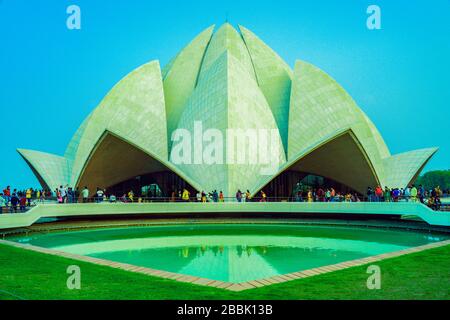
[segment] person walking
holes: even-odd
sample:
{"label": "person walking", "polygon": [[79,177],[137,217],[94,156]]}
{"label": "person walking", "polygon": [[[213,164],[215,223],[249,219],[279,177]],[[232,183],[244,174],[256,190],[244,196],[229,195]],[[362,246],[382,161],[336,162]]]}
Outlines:
{"label": "person walking", "polygon": [[219,196],[219,202],[222,202],[223,204],[224,200],[224,195],[222,191],[220,191]]}

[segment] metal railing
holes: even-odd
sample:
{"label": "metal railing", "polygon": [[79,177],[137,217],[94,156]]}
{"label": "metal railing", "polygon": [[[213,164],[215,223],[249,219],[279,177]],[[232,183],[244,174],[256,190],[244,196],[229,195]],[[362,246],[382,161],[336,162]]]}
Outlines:
{"label": "metal railing", "polygon": [[82,198],[77,199],[68,197],[64,197],[63,202],[54,197],[50,197],[43,199],[31,199],[30,203],[24,206],[19,204],[15,206],[9,203],[1,209],[0,213],[22,213],[26,212],[35,206],[41,204],[54,205],[98,203],[96,204],[117,203],[121,203],[125,204],[134,203],[190,203],[194,202],[199,203],[215,203],[225,203],[268,202],[292,202],[305,203],[320,202],[324,203],[357,202],[404,202],[420,202],[428,206],[434,210],[439,210],[446,211],[450,210],[450,202],[445,201],[443,204],[441,199],[448,199],[448,195],[441,197],[431,205],[428,205],[429,197],[425,198],[406,196],[400,196],[386,199],[383,197],[370,196],[372,197],[358,197],[354,196],[350,197],[341,196],[327,197],[318,197],[317,195],[312,197],[297,196],[289,197],[268,197],[264,198],[260,197],[242,198],[240,200],[235,197],[225,197],[216,199],[209,194],[205,199],[194,197],[189,197],[189,199],[185,199],[178,197],[120,197],[111,196]]}

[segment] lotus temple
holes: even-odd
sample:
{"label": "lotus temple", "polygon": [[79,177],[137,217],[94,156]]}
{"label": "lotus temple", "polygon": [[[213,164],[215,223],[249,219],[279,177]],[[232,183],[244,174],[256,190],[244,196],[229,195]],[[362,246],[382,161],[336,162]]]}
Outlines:
{"label": "lotus temple", "polygon": [[[223,190],[226,196],[234,196],[237,189],[250,190],[254,194],[263,189],[273,197],[290,196],[297,181],[312,179],[340,189],[351,190],[364,194],[368,186],[404,187],[414,182],[423,168],[438,149],[429,148],[392,155],[376,127],[346,91],[324,71],[309,63],[297,59],[293,69],[252,32],[241,26],[237,30],[228,23],[217,29],[213,25],[202,32],[161,69],[158,61],[152,61],[137,68],[116,84],[99,105],[83,122],[71,140],[64,155],[58,155],[23,149],[18,150],[44,188],[53,190],[62,184],[82,188],[86,185],[93,193],[98,186],[119,194],[149,184],[157,184],[166,196],[172,188],[188,188],[193,191]],[[174,132],[180,128],[193,131],[195,121],[201,122],[204,128],[254,130],[275,130],[276,170],[270,175],[260,175],[263,164],[175,164],[171,160],[174,144],[171,138]]]}
{"label": "lotus temple", "polygon": [[[51,299],[261,299],[416,299],[448,299],[448,256],[450,241],[450,212],[435,211],[418,201],[378,202],[311,202],[289,201],[299,184],[308,188],[327,187],[364,196],[368,187],[402,188],[413,183],[438,148],[429,148],[393,155],[375,126],[345,90],[323,70],[299,59],[293,69],[252,32],[241,26],[235,28],[227,23],[218,28],[212,26],[203,31],[162,68],[158,61],[152,61],[137,68],[116,84],[79,127],[62,156],[19,148],[19,152],[45,189],[54,190],[61,185],[82,189],[87,186],[93,198],[98,187],[117,198],[133,189],[139,201],[115,200],[57,203],[52,199],[39,200],[25,212],[0,215],[0,261],[5,261],[0,297]],[[223,191],[226,202],[170,201],[172,191],[188,189],[194,197],[198,191]],[[82,272],[81,291],[66,276],[77,265]],[[238,189],[252,192],[253,201],[238,202],[234,197]],[[139,196],[153,187],[161,194],[157,197]],[[268,195],[269,201],[254,201],[262,190]],[[228,161],[241,150],[244,161]],[[45,284],[40,289],[33,281]]]}

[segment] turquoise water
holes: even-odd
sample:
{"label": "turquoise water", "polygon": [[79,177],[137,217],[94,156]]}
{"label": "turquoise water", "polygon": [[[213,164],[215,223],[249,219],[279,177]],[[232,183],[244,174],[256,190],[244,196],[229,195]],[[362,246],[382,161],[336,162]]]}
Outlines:
{"label": "turquoise water", "polygon": [[394,251],[448,239],[446,236],[425,233],[376,229],[293,225],[210,224],[206,225],[190,225],[135,227],[111,229],[104,229],[59,233],[39,234],[11,239],[15,241],[72,253],[189,275],[235,283],[259,279],[313,268]]}

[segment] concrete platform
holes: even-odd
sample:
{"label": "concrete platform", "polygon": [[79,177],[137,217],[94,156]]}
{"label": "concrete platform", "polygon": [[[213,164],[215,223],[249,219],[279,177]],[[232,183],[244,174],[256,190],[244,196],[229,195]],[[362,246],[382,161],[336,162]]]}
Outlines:
{"label": "concrete platform", "polygon": [[194,215],[198,217],[207,217],[212,214],[219,215],[244,217],[248,214],[265,216],[270,213],[275,219],[278,212],[284,216],[303,214],[313,215],[317,219],[332,214],[337,217],[360,216],[374,217],[379,216],[417,216],[429,225],[450,227],[450,212],[436,212],[421,204],[408,202],[400,203],[392,203],[376,202],[368,203],[364,202],[350,203],[319,203],[274,202],[270,203],[125,203],[112,204],[108,203],[68,204],[41,204],[24,213],[10,214],[0,214],[0,229],[6,229],[28,227],[34,224],[42,218],[80,218],[87,217],[91,219],[96,217],[129,216],[161,217],[174,215],[187,218]]}

